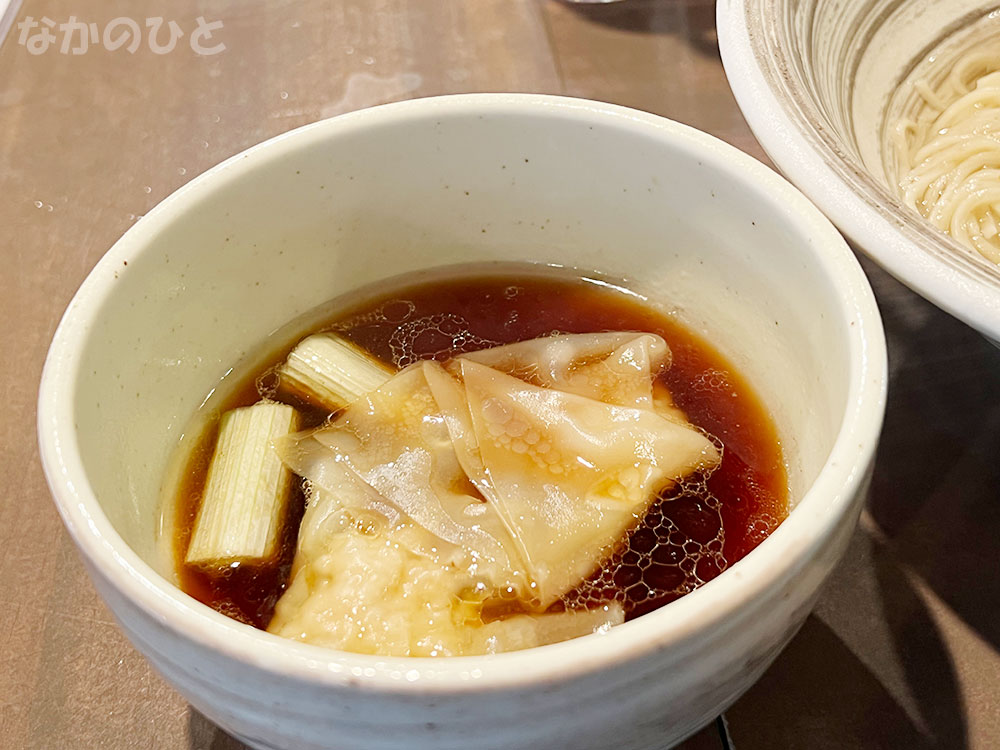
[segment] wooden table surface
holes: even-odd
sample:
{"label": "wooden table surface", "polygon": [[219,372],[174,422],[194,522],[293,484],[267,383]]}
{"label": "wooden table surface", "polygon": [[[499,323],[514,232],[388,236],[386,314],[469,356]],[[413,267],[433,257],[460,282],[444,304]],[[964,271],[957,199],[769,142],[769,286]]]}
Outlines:
{"label": "wooden table surface", "polygon": [[[34,426],[37,384],[49,339],[71,295],[106,249],[153,205],[206,168],[256,142],[308,122],[357,108],[410,97],[473,91],[526,91],[575,95],[629,105],[692,124],[764,159],[734,103],[718,58],[712,0],[631,0],[606,6],[574,6],[551,0],[155,0],[25,0],[14,19],[55,20],[57,41],[39,55],[15,25],[0,49],[0,209],[2,280],[0,342],[5,371],[0,429],[0,748],[223,749],[241,748],[165,685],[125,640],[91,586],[51,503],[39,465]],[[885,319],[891,370],[889,407],[870,504],[848,553],[801,632],[763,679],[726,714],[729,740],[717,722],[683,745],[687,748],[996,748],[1000,742],[1000,351],[866,262]],[[72,16],[103,31],[114,18],[175,20],[185,34],[173,51],[156,55],[144,41],[135,53],[92,43],[83,54],[62,53],[58,27]],[[199,16],[224,23],[213,38],[227,47],[216,55],[196,55],[188,40]]]}

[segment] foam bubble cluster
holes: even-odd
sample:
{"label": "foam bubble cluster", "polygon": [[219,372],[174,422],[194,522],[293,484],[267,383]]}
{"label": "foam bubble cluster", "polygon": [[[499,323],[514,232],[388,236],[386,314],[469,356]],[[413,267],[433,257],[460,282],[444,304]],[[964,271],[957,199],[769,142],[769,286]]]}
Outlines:
{"label": "foam bubble cluster", "polygon": [[491,398],[484,401],[482,415],[490,438],[498,445],[529,457],[541,468],[553,474],[560,474],[564,472],[563,459],[562,455],[550,441],[543,439],[539,432],[507,406],[497,399]]}
{"label": "foam bubble cluster", "polygon": [[495,346],[499,343],[473,334],[469,329],[468,321],[462,316],[451,313],[440,313],[406,320],[399,325],[390,338],[389,344],[394,365],[401,368],[420,360],[429,358],[436,359],[449,358],[461,354]]}
{"label": "foam bubble cluster", "polygon": [[[565,607],[573,609],[594,607],[611,599],[621,602],[627,614],[642,612],[688,593],[721,573],[728,565],[724,552],[726,538],[721,511],[722,503],[707,487],[711,472],[703,472],[684,479],[652,506],[620,548],[613,553],[601,569],[564,598]],[[718,439],[711,438],[721,452],[722,446]]]}

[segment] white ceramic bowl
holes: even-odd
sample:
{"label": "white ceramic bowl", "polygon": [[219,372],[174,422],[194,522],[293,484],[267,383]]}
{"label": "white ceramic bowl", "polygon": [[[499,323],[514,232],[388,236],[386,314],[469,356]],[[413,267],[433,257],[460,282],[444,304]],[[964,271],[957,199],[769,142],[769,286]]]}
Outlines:
{"label": "white ceramic bowl", "polygon": [[717,23],[723,62],[736,99],[757,139],[779,169],[829,216],[853,244],[914,290],[996,342],[1000,341],[1000,268],[941,232],[898,200],[892,166],[883,146],[885,127],[898,117],[903,99],[892,94],[932,50],[995,34],[994,4],[976,0],[842,0],[834,3],[815,0],[718,0]]}
{"label": "white ceramic bowl", "polygon": [[[194,707],[252,746],[263,748],[394,748],[664,748],[705,724],[756,679],[800,625],[855,526],[883,415],[886,367],[882,327],[868,283],[839,233],[807,200],[773,171],[716,139],[659,117],[605,104],[552,97],[502,94],[418,100],[361,111],[292,131],[240,154],[194,180],[148,214],[107,253],[73,299],[55,336],[42,377],[38,425],[43,463],[56,503],[97,587],[130,639]],[[165,464],[183,426],[230,365],[282,323],[336,295],[378,279],[445,264],[499,260],[556,263],[625,278],[710,336],[755,385],[780,426],[796,506],[784,524],[752,554],[690,596],[603,634],[509,655],[434,660],[380,658],[334,652],[284,640],[232,621],[178,591],[158,554],[157,507]]]}

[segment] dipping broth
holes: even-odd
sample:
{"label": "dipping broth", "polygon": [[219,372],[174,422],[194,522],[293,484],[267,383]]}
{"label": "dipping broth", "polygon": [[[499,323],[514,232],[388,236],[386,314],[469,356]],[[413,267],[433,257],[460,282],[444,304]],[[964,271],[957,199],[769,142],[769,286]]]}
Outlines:
{"label": "dipping broth", "polygon": [[[672,351],[672,365],[659,376],[688,420],[709,435],[722,450],[722,463],[706,474],[685,478],[654,504],[627,539],[596,573],[551,608],[580,607],[614,599],[622,604],[628,620],[675,600],[710,580],[755,548],[781,523],[788,513],[787,475],[775,427],[751,387],[709,343],[642,298],[610,284],[533,272],[523,275],[469,275],[392,288],[346,308],[335,308],[320,326],[291,337],[266,368],[244,374],[236,387],[214,400],[214,415],[274,396],[275,370],[302,336],[320,330],[334,330],[385,361],[401,367],[423,359],[446,360],[458,354],[558,333],[625,331],[649,332],[662,336]],[[236,564],[217,575],[183,564],[201,499],[218,427],[218,415],[204,429],[185,466],[177,493],[175,551],[180,588],[200,601],[234,619],[265,629],[288,582],[305,496],[298,486],[291,500],[278,563],[265,569]],[[332,414],[304,402],[279,396],[301,410],[304,427],[322,425]]]}

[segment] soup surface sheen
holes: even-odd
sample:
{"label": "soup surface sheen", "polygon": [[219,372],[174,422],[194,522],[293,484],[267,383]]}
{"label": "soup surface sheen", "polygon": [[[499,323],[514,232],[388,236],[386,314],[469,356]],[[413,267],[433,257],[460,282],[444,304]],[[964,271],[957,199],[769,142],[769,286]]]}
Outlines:
{"label": "soup surface sheen", "polygon": [[[279,565],[265,570],[241,565],[214,576],[182,563],[198,510],[221,413],[274,395],[274,369],[301,338],[318,330],[335,330],[384,360],[401,367],[426,358],[444,360],[461,353],[534,338],[555,332],[643,331],[661,335],[673,351],[672,365],[659,376],[687,418],[723,446],[722,463],[707,476],[689,477],[654,504],[624,544],[592,577],[554,607],[579,607],[613,599],[621,601],[630,619],[675,600],[711,579],[752,550],[783,521],[788,511],[787,475],[775,426],[748,384],[706,341],[642,298],[606,282],[535,273],[467,275],[390,288],[349,306],[331,305],[324,321],[308,330],[296,329],[264,368],[242,374],[240,384],[208,404],[210,416],[182,472],[176,503],[175,557],[181,589],[225,615],[265,629],[289,577],[305,496],[298,490],[293,498]],[[331,415],[304,404],[290,402],[304,412],[307,427],[322,424]]]}

